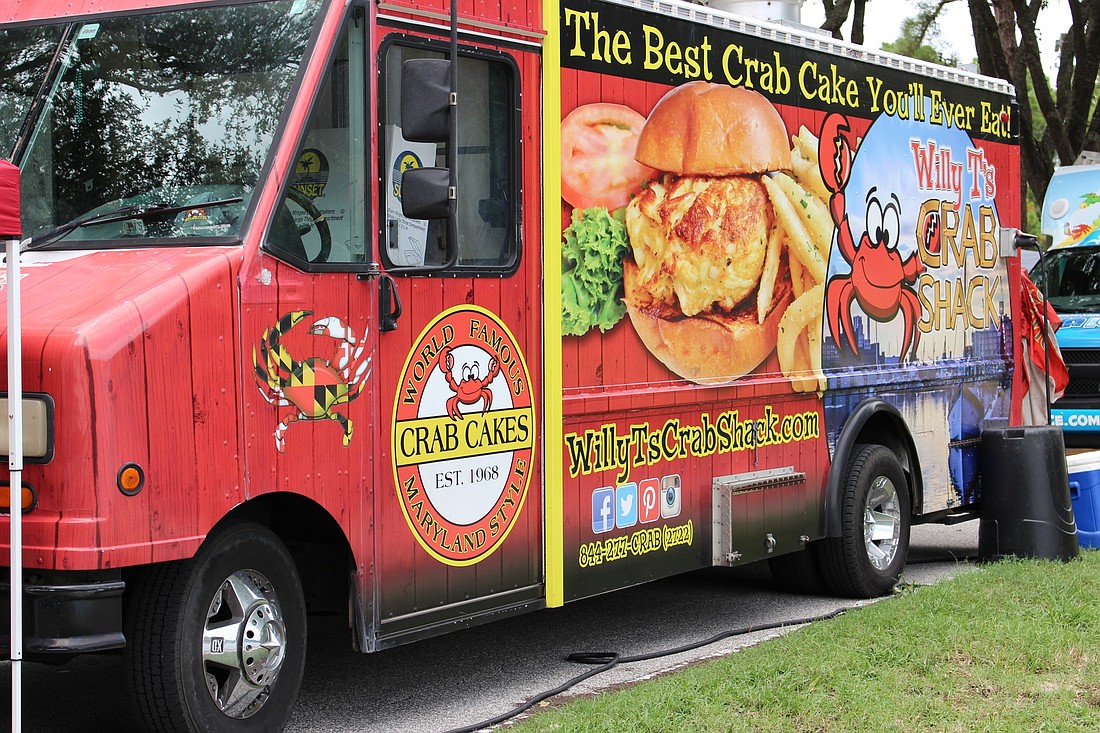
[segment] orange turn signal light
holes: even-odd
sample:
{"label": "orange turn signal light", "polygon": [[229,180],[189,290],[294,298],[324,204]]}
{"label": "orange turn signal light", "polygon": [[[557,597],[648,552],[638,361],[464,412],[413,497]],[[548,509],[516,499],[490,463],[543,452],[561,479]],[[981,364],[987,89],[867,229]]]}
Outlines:
{"label": "orange turn signal light", "polygon": [[[37,493],[33,486],[24,482],[21,488],[21,510],[24,514],[34,509],[37,505]],[[10,514],[10,482],[0,482],[0,514]]]}
{"label": "orange turn signal light", "polygon": [[127,496],[134,496],[143,488],[144,482],[144,471],[140,466],[134,463],[127,463],[120,468],[116,480],[117,485],[121,493]]}

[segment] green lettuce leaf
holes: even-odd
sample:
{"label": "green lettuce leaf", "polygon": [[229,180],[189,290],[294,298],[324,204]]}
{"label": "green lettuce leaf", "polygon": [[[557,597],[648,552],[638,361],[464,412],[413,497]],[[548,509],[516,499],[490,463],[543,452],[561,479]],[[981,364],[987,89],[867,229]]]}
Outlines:
{"label": "green lettuce leaf", "polygon": [[571,224],[564,231],[562,249],[562,328],[564,334],[579,336],[596,326],[604,333],[619,322],[626,313],[626,308],[622,301],[623,291],[623,275],[622,258],[630,249],[624,220],[625,208],[610,214],[603,206],[581,210],[574,210]]}

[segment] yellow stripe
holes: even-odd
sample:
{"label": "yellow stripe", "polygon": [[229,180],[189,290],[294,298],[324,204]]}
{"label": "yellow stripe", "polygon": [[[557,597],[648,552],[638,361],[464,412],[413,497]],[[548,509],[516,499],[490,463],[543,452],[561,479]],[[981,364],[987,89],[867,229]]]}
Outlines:
{"label": "yellow stripe", "polygon": [[545,36],[543,44],[542,95],[543,148],[544,304],[543,382],[545,390],[544,405],[545,540],[546,602],[549,608],[564,605],[564,549],[563,484],[561,447],[563,443],[562,388],[561,279],[561,162],[560,10],[558,0],[543,0]]}
{"label": "yellow stripe", "polygon": [[484,414],[466,413],[461,421],[446,416],[397,421],[395,425],[395,464],[400,467],[436,461],[453,460],[532,448],[533,409],[529,407],[490,411]]}

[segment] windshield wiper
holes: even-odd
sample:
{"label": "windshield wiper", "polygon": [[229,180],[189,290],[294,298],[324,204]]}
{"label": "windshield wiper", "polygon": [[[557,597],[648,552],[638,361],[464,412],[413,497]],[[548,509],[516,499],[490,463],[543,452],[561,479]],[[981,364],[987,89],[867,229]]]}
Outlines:
{"label": "windshield wiper", "polygon": [[136,219],[147,219],[173,215],[193,209],[223,206],[241,202],[244,197],[233,197],[211,201],[174,206],[163,202],[138,205],[129,205],[73,220],[31,237],[21,251],[28,251],[44,248],[76,230],[86,226],[107,224]]}

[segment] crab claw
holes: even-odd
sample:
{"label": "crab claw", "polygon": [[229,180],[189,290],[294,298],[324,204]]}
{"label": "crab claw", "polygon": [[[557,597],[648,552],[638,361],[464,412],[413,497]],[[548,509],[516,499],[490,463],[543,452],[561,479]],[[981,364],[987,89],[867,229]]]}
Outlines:
{"label": "crab claw", "polygon": [[347,328],[340,319],[333,316],[329,316],[318,320],[311,324],[309,331],[310,335],[327,335],[336,339],[345,339],[352,340],[349,336],[349,332]]}
{"label": "crab claw", "polygon": [[821,128],[819,148],[819,168],[826,188],[833,194],[844,188],[850,176],[853,154],[853,147],[851,143],[851,132],[847,118],[843,115],[831,112],[825,119]]}
{"label": "crab claw", "polygon": [[452,348],[449,346],[445,346],[440,351],[438,357],[438,362],[445,371],[450,372],[454,366],[454,358],[451,352]]}

